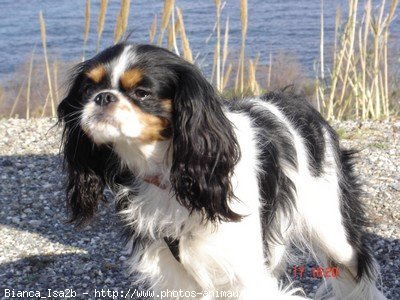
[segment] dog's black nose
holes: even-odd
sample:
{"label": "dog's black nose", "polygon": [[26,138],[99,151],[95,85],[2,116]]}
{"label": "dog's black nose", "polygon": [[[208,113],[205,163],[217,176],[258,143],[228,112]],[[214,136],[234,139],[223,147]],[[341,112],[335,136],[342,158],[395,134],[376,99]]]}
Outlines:
{"label": "dog's black nose", "polygon": [[116,102],[117,101],[117,97],[112,93],[108,92],[104,92],[99,94],[95,97],[94,101],[97,105],[101,106],[105,106],[112,102]]}

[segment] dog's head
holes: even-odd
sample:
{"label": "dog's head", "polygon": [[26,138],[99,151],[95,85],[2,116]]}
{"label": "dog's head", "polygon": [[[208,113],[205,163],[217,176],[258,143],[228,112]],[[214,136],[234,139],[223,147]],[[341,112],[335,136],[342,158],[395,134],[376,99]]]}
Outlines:
{"label": "dog's head", "polygon": [[[103,197],[104,185],[114,183],[122,164],[127,164],[133,175],[138,177],[154,176],[155,169],[149,166],[148,160],[156,160],[165,164],[163,168],[168,170],[172,189],[178,201],[191,211],[195,210],[202,211],[207,219],[214,220],[236,220],[240,217],[229,209],[228,202],[233,196],[230,178],[234,166],[239,158],[239,152],[232,126],[223,112],[219,97],[197,67],[165,49],[148,45],[118,44],[102,52],[93,58],[78,65],[74,70],[71,80],[69,92],[58,107],[58,116],[64,127],[63,142],[65,164],[69,172],[69,180],[67,188],[67,198],[72,211],[72,220],[82,224],[93,215],[99,202]],[[168,151],[157,151],[157,147]]]}

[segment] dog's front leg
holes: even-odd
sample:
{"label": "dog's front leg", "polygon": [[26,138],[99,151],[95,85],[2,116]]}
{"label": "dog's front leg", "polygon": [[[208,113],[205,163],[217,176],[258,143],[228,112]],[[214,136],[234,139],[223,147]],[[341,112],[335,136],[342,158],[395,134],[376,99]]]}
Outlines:
{"label": "dog's front leg", "polygon": [[148,245],[144,248],[139,262],[132,268],[138,271],[143,276],[142,281],[146,281],[150,284],[150,288],[154,291],[154,299],[201,299],[197,296],[200,289],[196,282],[187,272],[181,263],[176,260],[164,240],[158,240]]}

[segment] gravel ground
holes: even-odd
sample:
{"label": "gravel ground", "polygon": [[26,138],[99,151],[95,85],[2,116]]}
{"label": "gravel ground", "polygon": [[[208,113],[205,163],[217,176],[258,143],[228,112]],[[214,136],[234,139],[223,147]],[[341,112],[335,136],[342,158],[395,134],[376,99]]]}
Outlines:
{"label": "gravel ground", "polygon": [[[65,224],[66,215],[63,194],[59,152],[59,130],[53,127],[55,119],[28,120],[9,119],[0,121],[0,277],[0,298],[18,298],[18,291],[40,291],[42,296],[48,296],[51,288],[51,298],[57,299],[55,292],[65,292],[64,296],[74,296],[78,299],[110,299],[112,291],[118,292],[118,299],[123,298],[128,292],[132,295],[135,287],[130,284],[131,278],[126,272],[124,265],[127,255],[118,239],[117,218],[112,214],[113,209],[101,209],[100,218],[83,230],[75,230],[71,225]],[[346,122],[335,125],[344,146],[360,149],[358,169],[365,184],[366,195],[363,200],[366,204],[369,217],[375,225],[369,229],[372,246],[381,267],[383,290],[389,299],[400,299],[400,166],[400,121],[394,122]],[[321,279],[306,277],[299,284],[311,295]]]}

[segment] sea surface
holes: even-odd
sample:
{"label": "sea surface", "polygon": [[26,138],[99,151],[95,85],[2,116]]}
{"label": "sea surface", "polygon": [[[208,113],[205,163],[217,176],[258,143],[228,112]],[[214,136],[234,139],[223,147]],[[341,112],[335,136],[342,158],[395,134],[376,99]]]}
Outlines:
{"label": "sea surface", "polygon": [[[42,54],[39,19],[39,12],[43,11],[46,24],[48,52],[51,58],[69,62],[82,60],[83,33],[85,18],[85,0],[0,0],[0,81],[4,80],[28,60],[35,45],[37,45],[35,52],[38,56]],[[321,0],[248,0],[248,29],[246,43],[248,56],[255,57],[259,52],[261,63],[267,64],[270,54],[284,53],[297,57],[306,73],[312,73],[314,63],[319,57]],[[185,25],[190,44],[198,64],[206,70],[212,64],[215,34],[212,35],[215,22],[215,2],[211,0],[176,0],[176,5],[182,8]],[[160,22],[164,0],[132,0],[128,27],[131,42],[145,43],[149,41],[149,28],[156,13]],[[229,43],[232,55],[239,52],[241,36],[240,0],[226,0],[222,14],[222,23],[229,17],[230,30]],[[342,15],[346,16],[348,2],[344,0],[325,0],[324,6],[326,50],[333,45],[334,27],[336,8],[341,7]],[[101,49],[112,45],[115,20],[120,8],[120,0],[110,0],[106,18],[106,22],[101,45]],[[96,49],[97,23],[100,0],[91,0],[91,25],[86,57],[94,56]],[[396,18],[392,25],[392,40],[399,40],[400,30],[400,19]],[[373,1],[375,6],[381,1]]]}

